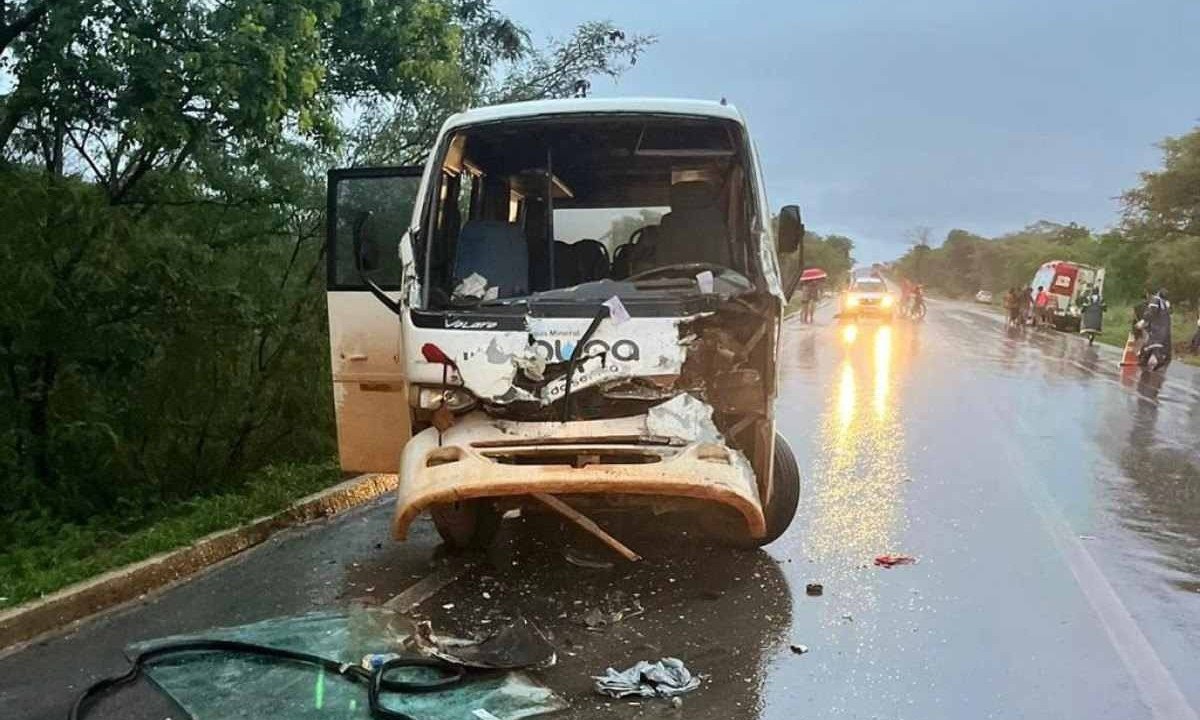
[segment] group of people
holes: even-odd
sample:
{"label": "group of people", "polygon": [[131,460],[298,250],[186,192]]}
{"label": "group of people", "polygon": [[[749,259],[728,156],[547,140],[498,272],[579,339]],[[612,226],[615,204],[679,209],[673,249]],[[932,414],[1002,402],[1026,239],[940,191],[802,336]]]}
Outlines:
{"label": "group of people", "polygon": [[[1038,286],[1036,293],[1030,285],[1023,288],[1009,288],[1004,297],[1003,303],[1008,316],[1008,326],[1015,327],[1030,324],[1035,327],[1053,324],[1054,303],[1044,286]],[[1095,335],[1101,331],[1105,306],[1098,286],[1091,286],[1079,297],[1080,319],[1080,332],[1088,336],[1089,344],[1093,344]]]}
{"label": "group of people", "polygon": [[1022,289],[1013,287],[1008,289],[1003,300],[1004,307],[1008,315],[1008,324],[1013,327],[1029,324],[1036,326],[1050,322],[1050,300],[1049,295],[1045,290],[1044,286],[1038,286],[1036,294],[1030,285]]}

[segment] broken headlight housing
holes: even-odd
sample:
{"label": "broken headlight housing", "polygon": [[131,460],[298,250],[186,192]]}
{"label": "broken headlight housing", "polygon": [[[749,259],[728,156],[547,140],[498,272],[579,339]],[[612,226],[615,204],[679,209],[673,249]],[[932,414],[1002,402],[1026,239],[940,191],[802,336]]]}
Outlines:
{"label": "broken headlight housing", "polygon": [[466,389],[459,387],[427,386],[413,386],[410,396],[410,403],[418,409],[431,411],[440,408],[444,403],[452,412],[459,413],[464,412],[474,407],[477,401],[475,397]]}

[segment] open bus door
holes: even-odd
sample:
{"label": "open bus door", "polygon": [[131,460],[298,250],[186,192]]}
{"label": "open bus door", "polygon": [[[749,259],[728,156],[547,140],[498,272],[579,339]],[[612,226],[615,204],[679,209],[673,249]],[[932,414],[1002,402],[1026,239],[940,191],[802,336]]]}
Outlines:
{"label": "open bus door", "polygon": [[397,472],[400,450],[411,435],[399,316],[375,297],[367,280],[372,280],[380,291],[395,303],[400,301],[402,270],[399,247],[410,226],[423,167],[391,167],[338,169],[329,171],[327,197],[327,296],[332,375],[340,464],[346,472]]}

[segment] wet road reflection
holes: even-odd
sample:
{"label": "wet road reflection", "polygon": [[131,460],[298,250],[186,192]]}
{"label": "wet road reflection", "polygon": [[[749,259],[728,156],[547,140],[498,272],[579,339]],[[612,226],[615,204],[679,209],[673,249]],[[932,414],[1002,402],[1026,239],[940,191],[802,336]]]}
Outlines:
{"label": "wet road reflection", "polygon": [[[1143,718],[1193,717],[1200,686],[1200,560],[1200,470],[1194,438],[1200,435],[1200,412],[1194,410],[1200,375],[1189,368],[1164,383],[1135,374],[1122,381],[1111,352],[1056,332],[1008,331],[983,310],[937,303],[925,324],[840,325],[826,316],[814,327],[795,327],[785,345],[779,426],[797,450],[804,476],[801,506],[793,530],[768,551],[782,561],[794,586],[822,581],[823,597],[796,596],[792,638],[814,648],[802,661],[784,657],[771,666],[764,717],[1038,717]],[[884,552],[918,555],[917,566],[882,571],[871,560]]]}

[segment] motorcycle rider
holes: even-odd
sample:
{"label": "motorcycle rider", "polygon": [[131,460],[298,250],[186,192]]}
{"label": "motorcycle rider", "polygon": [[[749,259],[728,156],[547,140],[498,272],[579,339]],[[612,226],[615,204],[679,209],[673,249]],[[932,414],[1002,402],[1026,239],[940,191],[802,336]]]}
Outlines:
{"label": "motorcycle rider", "polygon": [[1139,354],[1139,362],[1143,367],[1154,370],[1164,367],[1171,361],[1172,351],[1170,304],[1165,289],[1161,289],[1147,300],[1138,325],[1145,334],[1145,342]]}
{"label": "motorcycle rider", "polygon": [[914,317],[921,317],[925,308],[925,303],[923,295],[923,284],[915,284],[912,289],[911,296],[911,306],[910,315]]}

